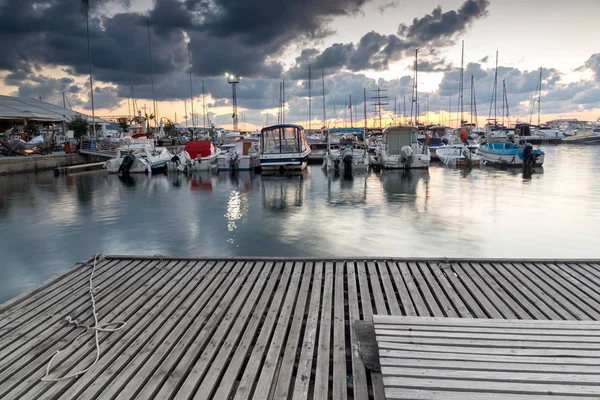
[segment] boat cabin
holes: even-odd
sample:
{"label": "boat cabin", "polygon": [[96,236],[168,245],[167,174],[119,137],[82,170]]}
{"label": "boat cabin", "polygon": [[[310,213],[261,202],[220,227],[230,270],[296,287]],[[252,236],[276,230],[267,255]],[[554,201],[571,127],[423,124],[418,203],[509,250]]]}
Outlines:
{"label": "boat cabin", "polygon": [[415,143],[417,143],[417,129],[409,126],[397,126],[395,127],[388,127],[383,132],[383,141],[387,150],[387,155],[397,155],[401,154],[401,149],[405,146],[411,146]]}
{"label": "boat cabin", "polygon": [[298,125],[285,124],[283,125],[277,125],[264,128],[261,131],[261,154],[296,154],[304,152],[309,149],[309,147],[305,138],[303,127]]}

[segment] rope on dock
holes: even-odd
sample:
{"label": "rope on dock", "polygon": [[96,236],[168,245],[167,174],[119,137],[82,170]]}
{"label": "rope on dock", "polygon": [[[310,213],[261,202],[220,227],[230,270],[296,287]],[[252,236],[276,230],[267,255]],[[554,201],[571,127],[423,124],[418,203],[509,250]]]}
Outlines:
{"label": "rope on dock", "polygon": [[[53,355],[46,367],[45,375],[41,379],[41,381],[56,382],[76,378],[88,371],[99,361],[101,350],[100,351],[99,332],[114,332],[124,328],[127,322],[122,321],[118,321],[101,324],[98,323],[98,317],[96,309],[96,304],[94,295],[95,291],[95,288],[93,284],[93,278],[95,273],[97,261],[103,259],[100,254],[96,254],[93,261],[92,270],[89,280],[89,291],[94,321],[94,325],[88,326],[82,324],[68,316],[66,318],[67,323],[75,325],[78,329],[80,327],[85,329],[85,331],[93,330],[94,334],[96,353],[95,359],[91,365],[84,369],[60,378],[50,378],[49,376],[54,359],[58,356],[60,352],[66,349],[59,350]],[[108,326],[113,326],[116,325],[113,329]]]}

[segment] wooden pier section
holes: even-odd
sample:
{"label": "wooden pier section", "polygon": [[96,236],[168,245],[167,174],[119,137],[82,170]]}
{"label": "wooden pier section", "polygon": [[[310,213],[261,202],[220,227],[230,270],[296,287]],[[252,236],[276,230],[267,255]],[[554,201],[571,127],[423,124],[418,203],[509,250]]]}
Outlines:
{"label": "wooden pier section", "polygon": [[[97,259],[93,281],[96,314],[100,325],[121,320],[127,325],[113,332],[98,332],[99,356],[97,363],[94,331],[86,328],[94,325],[89,284],[94,258],[86,260],[40,286],[0,306],[0,398],[13,399],[249,399],[385,399],[385,390],[382,372],[368,362],[369,345],[360,343],[355,322],[373,323],[373,316],[431,317],[440,319],[531,320],[581,320],[570,325],[600,320],[600,260],[528,260],[410,259],[360,259],[194,258],[107,256]],[[42,381],[48,363],[59,349],[48,377],[57,378],[92,367],[77,378],[54,382]],[[412,391],[408,398],[430,398]],[[478,399],[476,384],[469,399]],[[600,364],[591,364],[593,371],[600,369]],[[556,383],[548,380],[548,392]],[[582,346],[574,335],[574,346]],[[479,381],[488,379],[481,371]],[[521,395],[513,398],[535,399]],[[67,317],[78,322],[68,324]]]}

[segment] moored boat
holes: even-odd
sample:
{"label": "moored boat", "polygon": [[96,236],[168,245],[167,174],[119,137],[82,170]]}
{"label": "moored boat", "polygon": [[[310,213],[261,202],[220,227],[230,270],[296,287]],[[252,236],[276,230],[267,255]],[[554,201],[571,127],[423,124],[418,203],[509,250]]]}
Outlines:
{"label": "moored boat", "polygon": [[323,163],[323,167],[330,171],[344,171],[363,170],[368,169],[370,162],[370,157],[365,139],[365,131],[361,128],[336,128],[329,131],[327,143],[327,151]]}
{"label": "moored boat", "polygon": [[246,140],[241,140],[229,146],[221,148],[221,152],[217,157],[218,171],[248,171],[257,169],[260,165],[260,155],[252,141]]}
{"label": "moored boat", "polygon": [[543,165],[545,153],[541,150],[532,148],[534,147],[530,144],[526,144],[522,147],[511,142],[492,142],[481,147],[478,151],[484,161],[491,164],[509,167],[534,166],[541,166]]}
{"label": "moored boat", "polygon": [[217,159],[221,152],[221,150],[215,147],[213,143],[209,140],[195,140],[187,143],[183,151],[178,154],[172,159],[173,163],[170,166],[170,170],[172,165],[178,170],[182,172],[187,171],[206,171],[211,169],[217,165]]}
{"label": "moored boat", "polygon": [[377,155],[378,161],[382,168],[387,169],[409,169],[428,168],[431,160],[431,154],[427,146],[419,143],[417,139],[417,129],[410,126],[397,126],[386,128],[383,132],[383,139]]}
{"label": "moored boat", "polygon": [[268,127],[262,129],[261,134],[260,166],[263,171],[273,171],[302,170],[306,168],[308,160],[311,150],[305,138],[303,126],[288,124],[281,124]]}
{"label": "moored boat", "polygon": [[151,140],[138,139],[126,145],[119,147],[115,158],[109,160],[103,165],[109,173],[154,173],[165,172],[167,169],[167,163],[172,159],[172,155],[165,147],[155,147]]}
{"label": "moored boat", "polygon": [[455,147],[447,147],[436,150],[437,156],[444,165],[459,167],[468,167],[479,166],[481,162],[481,156],[477,154],[472,153],[466,145],[461,148]]}

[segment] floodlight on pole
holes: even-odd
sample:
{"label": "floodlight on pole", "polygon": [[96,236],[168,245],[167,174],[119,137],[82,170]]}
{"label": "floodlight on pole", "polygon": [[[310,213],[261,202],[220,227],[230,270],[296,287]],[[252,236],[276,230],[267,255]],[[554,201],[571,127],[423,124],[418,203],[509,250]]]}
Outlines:
{"label": "floodlight on pole", "polygon": [[225,73],[225,76],[228,82],[232,87],[232,101],[233,111],[232,115],[233,123],[233,130],[236,131],[238,130],[238,126],[237,103],[237,97],[236,90],[237,84],[241,82],[241,77],[235,74]]}

